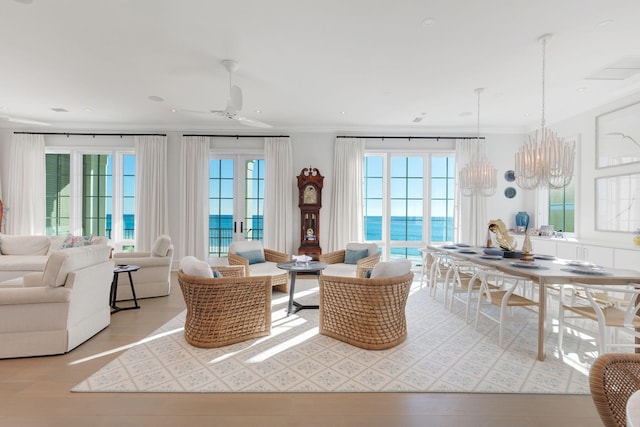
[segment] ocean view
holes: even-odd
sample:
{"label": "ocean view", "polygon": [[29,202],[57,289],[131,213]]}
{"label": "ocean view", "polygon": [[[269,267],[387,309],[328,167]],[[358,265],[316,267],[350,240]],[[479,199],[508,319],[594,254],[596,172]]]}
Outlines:
{"label": "ocean view", "polygon": [[[227,254],[227,249],[233,238],[233,215],[209,215],[209,250],[211,255],[218,256]],[[422,231],[423,217],[391,217],[390,232],[392,241],[413,241],[418,242],[423,241]],[[431,217],[431,242],[438,242],[452,241],[453,233],[453,218],[441,217]],[[368,216],[364,218],[365,240],[370,241],[380,241],[382,237],[382,216]],[[261,240],[263,227],[262,216],[255,216],[248,228],[247,237],[253,240]],[[393,257],[408,257],[412,259],[416,257],[420,258],[419,248],[392,248],[391,252]],[[124,215],[124,238],[133,239],[134,221],[134,215]],[[111,229],[111,217],[107,216],[107,229]]]}

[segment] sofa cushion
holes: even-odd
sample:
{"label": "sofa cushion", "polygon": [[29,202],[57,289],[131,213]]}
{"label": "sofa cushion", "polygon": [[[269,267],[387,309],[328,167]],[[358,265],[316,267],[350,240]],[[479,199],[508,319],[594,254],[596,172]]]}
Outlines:
{"label": "sofa cushion", "polygon": [[213,278],[214,276],[211,268],[207,262],[198,259],[192,256],[187,256],[182,258],[179,267],[184,273],[191,276],[207,278]]}
{"label": "sofa cushion", "polygon": [[0,252],[4,255],[46,255],[48,251],[50,244],[49,238],[46,236],[20,236],[2,235],[0,238]]}
{"label": "sofa cushion", "polygon": [[152,256],[156,256],[161,257],[167,256],[167,254],[171,245],[171,240],[170,236],[166,235],[160,235],[156,240],[151,250]]}
{"label": "sofa cushion", "polygon": [[110,247],[103,245],[92,245],[88,246],[71,248],[54,252],[49,257],[45,266],[43,274],[43,282],[46,286],[53,287],[64,286],[68,273],[107,261],[110,251]]}
{"label": "sofa cushion", "polygon": [[50,244],[49,249],[47,255],[49,255],[55,251],[62,249],[62,246],[65,241],[65,240],[69,235],[60,235],[56,236],[49,236]]}
{"label": "sofa cushion", "polygon": [[64,240],[61,246],[61,249],[65,249],[79,247],[87,246],[91,245],[92,235],[84,236],[79,236],[67,235]]}
{"label": "sofa cushion", "polygon": [[368,257],[368,249],[364,248],[366,249],[358,249],[360,250],[352,249],[346,249],[345,254],[345,258],[344,263],[347,264],[357,264],[357,261],[364,258]]}
{"label": "sofa cushion", "polygon": [[356,265],[341,263],[335,263],[333,264],[328,264],[326,268],[322,272],[323,275],[331,276],[356,277],[357,270]]}
{"label": "sofa cushion", "polygon": [[375,243],[367,243],[351,242],[346,245],[345,249],[358,250],[367,249],[368,251],[368,255],[366,256],[371,256],[375,255],[378,251],[378,245]]}
{"label": "sofa cushion", "polygon": [[371,274],[371,278],[382,278],[402,276],[410,272],[411,266],[411,261],[404,259],[397,260],[388,262],[380,262],[375,265],[373,269]]}
{"label": "sofa cushion", "polygon": [[264,252],[260,250],[252,250],[248,251],[236,252],[236,255],[247,259],[250,265],[254,264],[263,263],[267,260],[265,260]]}
{"label": "sofa cushion", "polygon": [[35,271],[42,272],[46,264],[48,258],[47,255],[22,255],[20,256],[4,256],[0,257],[0,271],[21,271],[30,272]]}

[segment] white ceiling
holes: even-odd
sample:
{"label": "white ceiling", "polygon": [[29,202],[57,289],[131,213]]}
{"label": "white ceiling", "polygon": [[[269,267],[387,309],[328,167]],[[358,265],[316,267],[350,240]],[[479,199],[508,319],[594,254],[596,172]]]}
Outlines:
{"label": "white ceiling", "polygon": [[[234,58],[241,66],[232,79],[244,92],[244,116],[272,124],[275,131],[391,132],[417,134],[475,132],[477,101],[474,88],[486,87],[481,99],[481,132],[526,132],[540,125],[542,45],[536,40],[544,33],[554,33],[547,45],[547,124],[640,91],[640,73],[623,80],[589,80],[588,76],[626,57],[640,58],[640,1],[636,0],[272,0],[3,0],[0,6],[0,127],[12,128],[118,130],[253,131],[240,123],[212,115],[188,113],[182,110],[223,109],[229,93],[228,74],[219,61]],[[51,126],[34,126],[7,122],[8,117],[48,122]],[[164,102],[151,101],[149,96],[160,96]],[[64,108],[69,112],[54,112],[50,108]],[[434,22],[424,25],[426,17]]]}

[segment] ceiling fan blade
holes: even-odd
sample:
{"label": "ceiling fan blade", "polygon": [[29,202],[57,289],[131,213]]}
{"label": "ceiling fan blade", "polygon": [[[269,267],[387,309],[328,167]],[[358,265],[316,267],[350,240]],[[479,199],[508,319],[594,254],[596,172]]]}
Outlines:
{"label": "ceiling fan blade", "polygon": [[272,125],[259,121],[243,117],[237,116],[236,116],[232,119],[236,120],[245,125],[262,128],[270,128],[273,126]]}
{"label": "ceiling fan blade", "polygon": [[241,111],[243,106],[243,98],[241,89],[237,85],[233,85],[230,90],[230,97],[229,104],[235,112]]}

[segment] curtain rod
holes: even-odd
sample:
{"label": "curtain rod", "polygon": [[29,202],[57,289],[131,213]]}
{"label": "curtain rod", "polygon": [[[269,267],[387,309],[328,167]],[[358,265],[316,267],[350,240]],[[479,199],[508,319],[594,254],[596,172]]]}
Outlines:
{"label": "curtain rod", "polygon": [[[335,138],[344,138],[367,139],[409,139],[407,140],[416,139],[434,139],[438,141],[441,139],[477,139],[479,138],[475,136],[415,136],[356,136],[340,135]],[[481,139],[485,139],[485,137],[479,137]]]}
{"label": "curtain rod", "polygon": [[279,137],[291,137],[288,135],[217,135],[197,134],[183,134],[184,137],[208,137],[231,138],[237,138],[235,139],[244,138],[256,138]]}
{"label": "curtain rod", "polygon": [[85,133],[63,132],[31,132],[15,131],[14,134],[20,134],[43,135],[64,135],[68,137],[71,136],[91,136],[95,138],[97,136],[118,136],[122,138],[124,136],[166,136],[166,134],[153,134],[115,133]]}

